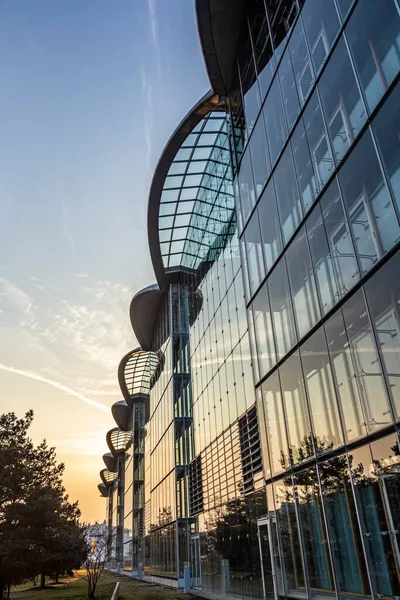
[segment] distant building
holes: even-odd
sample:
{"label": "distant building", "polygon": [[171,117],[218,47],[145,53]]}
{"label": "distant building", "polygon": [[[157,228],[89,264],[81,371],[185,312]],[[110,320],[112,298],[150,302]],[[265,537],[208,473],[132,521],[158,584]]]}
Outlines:
{"label": "distant building", "polygon": [[109,451],[100,491],[109,498],[109,527],[113,534],[112,566],[176,586],[183,586],[184,565],[190,563],[192,589],[239,598],[400,598],[400,460],[399,449],[400,399],[400,11],[398,0],[196,0],[200,40],[212,88],[185,117],[168,141],[154,174],[148,205],[148,240],[157,283],[135,294],[130,309],[131,324],[141,347],[123,358],[118,375],[124,400],[112,406],[117,428],[108,433]]}

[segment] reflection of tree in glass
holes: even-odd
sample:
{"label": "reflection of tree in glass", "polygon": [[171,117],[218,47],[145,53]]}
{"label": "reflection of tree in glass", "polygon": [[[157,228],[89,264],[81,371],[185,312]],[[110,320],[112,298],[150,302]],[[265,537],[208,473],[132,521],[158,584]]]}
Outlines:
{"label": "reflection of tree in glass", "polygon": [[249,574],[253,573],[258,567],[259,557],[257,537],[257,518],[266,513],[266,503],[264,490],[260,490],[247,497],[242,495],[224,506],[214,511],[205,522],[206,532],[206,552],[216,552],[221,559],[229,560],[230,568],[235,571],[247,572]]}

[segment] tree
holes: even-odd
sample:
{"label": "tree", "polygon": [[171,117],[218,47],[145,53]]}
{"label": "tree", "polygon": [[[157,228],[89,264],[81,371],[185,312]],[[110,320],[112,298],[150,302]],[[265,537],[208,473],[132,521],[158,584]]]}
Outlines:
{"label": "tree", "polygon": [[100,524],[96,522],[95,524],[86,526],[85,536],[86,540],[86,554],[84,562],[85,576],[82,577],[88,582],[88,598],[94,598],[97,585],[103,573],[106,562],[108,558],[109,550],[109,539],[107,526],[104,522]]}
{"label": "tree", "polygon": [[84,556],[82,534],[79,524],[80,511],[77,504],[71,504],[61,482],[65,465],[57,463],[55,449],[48,446],[45,440],[36,447],[28,436],[28,431],[33,419],[33,411],[28,411],[22,419],[18,419],[14,413],[0,414],[0,599],[4,597],[5,591],[11,585],[23,582],[40,573],[42,586],[46,575],[56,575],[79,566],[78,562]]}

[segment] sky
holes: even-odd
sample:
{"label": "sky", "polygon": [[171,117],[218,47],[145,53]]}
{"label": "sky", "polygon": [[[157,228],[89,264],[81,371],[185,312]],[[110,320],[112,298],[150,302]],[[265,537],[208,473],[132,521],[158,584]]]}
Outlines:
{"label": "sky", "polygon": [[19,417],[32,407],[35,415],[30,437],[38,444],[43,438],[56,447],[58,459],[66,464],[64,483],[72,501],[79,500],[84,521],[103,520],[106,507],[97,490],[103,455],[107,450],[105,432],[115,425],[109,407],[121,397],[117,379],[117,365],[124,354],[138,345],[129,322],[129,305],[133,294],[155,281],[148,250],[146,220],[148,193],[155,165],[170,135],[185,114],[209,88],[196,28],[194,0],[0,0],[0,412],[14,411]]}

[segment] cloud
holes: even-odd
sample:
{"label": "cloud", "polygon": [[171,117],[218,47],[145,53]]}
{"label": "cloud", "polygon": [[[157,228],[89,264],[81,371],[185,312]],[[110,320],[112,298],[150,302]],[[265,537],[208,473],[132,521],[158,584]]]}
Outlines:
{"label": "cloud", "polygon": [[144,129],[146,152],[146,160],[149,171],[152,172],[151,167],[151,160],[152,147],[151,140],[152,120],[152,116],[153,112],[152,105],[153,95],[152,90],[152,86],[147,76],[147,71],[144,66],[141,70],[141,79],[142,91],[144,98]]}
{"label": "cloud", "polygon": [[157,52],[159,52],[158,37],[158,26],[156,16],[156,0],[148,0],[147,5],[148,3],[148,8],[150,24],[151,36],[152,43]]}
{"label": "cloud", "polygon": [[80,400],[86,404],[98,410],[108,413],[110,412],[108,407],[97,401],[89,398],[67,386],[59,382],[42,376],[36,373],[24,370],[17,369],[11,366],[0,363],[0,370],[6,371],[18,375],[46,384],[59,390]]}
{"label": "cloud", "polygon": [[86,273],[78,273],[76,276],[79,278],[89,278],[89,275]]}
{"label": "cloud", "polygon": [[22,314],[22,321],[20,322],[20,326],[28,325],[31,329],[36,327],[36,320],[33,312],[34,302],[34,298],[10,281],[4,278],[0,278],[0,295],[6,298],[8,302]]}

